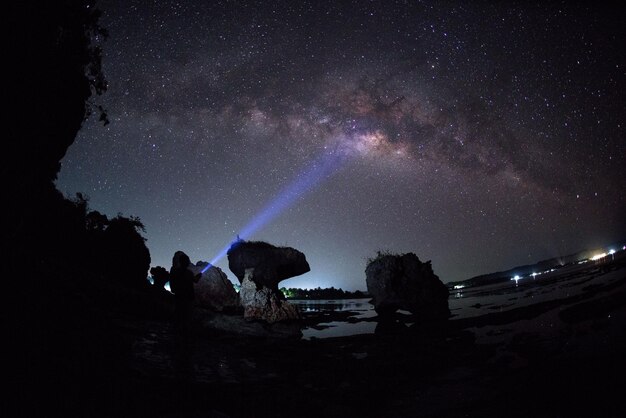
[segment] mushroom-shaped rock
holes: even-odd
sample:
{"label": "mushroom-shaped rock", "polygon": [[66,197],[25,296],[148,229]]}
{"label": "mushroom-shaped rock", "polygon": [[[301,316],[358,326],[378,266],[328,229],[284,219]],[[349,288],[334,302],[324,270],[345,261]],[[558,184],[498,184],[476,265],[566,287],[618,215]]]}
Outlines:
{"label": "mushroom-shaped rock", "polygon": [[254,269],[253,281],[258,285],[262,285],[278,292],[278,283],[283,280],[306,273],[310,271],[310,267],[303,253],[291,247],[277,247],[268,243],[262,242],[247,242],[242,240],[238,240],[233,243],[227,253],[230,269],[242,284],[247,269],[252,268]]}
{"label": "mushroom-shaped rock", "polygon": [[239,240],[232,244],[228,252],[229,267],[241,282],[241,288],[239,294],[241,304],[244,309],[244,318],[249,319],[259,319],[270,323],[301,318],[297,308],[284,300],[284,296],[278,289],[278,282],[310,271],[309,265],[304,254],[292,248],[284,247],[277,247],[264,242],[247,242]]}
{"label": "mushroom-shaped rock", "polygon": [[[233,285],[221,269],[211,265],[202,275],[199,281],[195,284],[194,288],[195,296],[198,306],[220,312],[226,310],[233,310],[240,307],[239,301],[239,297]],[[188,269],[192,271],[194,275],[200,273],[209,263],[200,261],[193,265],[189,265]]]}
{"label": "mushroom-shaped rock", "polygon": [[413,252],[402,255],[383,255],[370,262],[366,269],[366,282],[368,291],[372,297],[372,302],[377,312],[381,316],[389,315],[400,309],[410,311],[420,320],[430,320],[445,319],[449,317],[450,313],[448,305],[448,289],[434,273],[430,261],[423,263]]}

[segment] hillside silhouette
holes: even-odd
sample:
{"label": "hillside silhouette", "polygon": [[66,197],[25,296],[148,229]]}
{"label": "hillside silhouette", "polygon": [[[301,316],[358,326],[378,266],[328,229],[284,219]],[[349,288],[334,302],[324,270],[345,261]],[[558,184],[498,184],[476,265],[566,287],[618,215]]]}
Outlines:
{"label": "hillside silhouette", "polygon": [[103,124],[108,123],[105,110],[96,103],[97,97],[106,91],[106,81],[101,69],[101,51],[97,41],[106,38],[106,32],[98,24],[100,13],[89,0],[77,1],[64,0],[52,2],[36,1],[9,6],[9,37],[15,41],[14,54],[8,61],[10,72],[8,134],[5,138],[1,172],[6,194],[2,223],[8,254],[3,263],[3,272],[8,346],[16,376],[10,376],[14,396],[7,396],[20,406],[23,416],[38,412],[37,405],[44,405],[51,410],[70,414],[90,399],[88,395],[99,392],[99,387],[85,388],[98,380],[103,387],[111,383],[106,377],[128,350],[127,344],[119,339],[104,310],[97,308],[98,303],[107,303],[96,289],[108,283],[136,292],[148,290],[147,273],[150,263],[150,255],[142,235],[143,225],[139,218],[119,215],[111,219],[88,208],[88,199],[80,194],[70,199],[62,195],[54,185],[63,158],[86,118],[96,111]]}
{"label": "hillside silhouette", "polygon": [[[553,269],[558,269],[575,264],[583,260],[587,260],[600,251],[597,249],[586,249],[568,255],[550,258],[531,264],[521,265],[502,271],[493,272],[472,277],[471,278],[459,281],[448,282],[447,287],[452,288],[456,285],[462,285],[466,287],[475,286],[480,286],[510,281],[513,276],[529,276],[534,273],[539,273]],[[626,244],[626,239],[606,245],[607,247],[620,248]]]}

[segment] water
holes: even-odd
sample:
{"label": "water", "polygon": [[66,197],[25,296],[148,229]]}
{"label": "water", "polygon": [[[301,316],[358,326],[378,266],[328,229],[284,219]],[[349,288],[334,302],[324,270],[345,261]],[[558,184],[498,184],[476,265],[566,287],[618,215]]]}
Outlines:
{"label": "water", "polygon": [[308,327],[303,330],[303,339],[320,338],[327,338],[363,334],[373,333],[376,326],[376,322],[372,322],[362,321],[365,319],[374,318],[376,315],[373,305],[369,303],[369,298],[362,299],[317,300],[291,300],[290,302],[298,307],[298,309],[306,315],[308,313],[315,313],[348,312],[352,314],[349,317],[350,322],[346,321],[337,321],[321,322],[316,328]]}
{"label": "water", "polygon": [[[620,270],[605,274],[599,269],[588,268],[590,266],[575,266],[549,274],[521,279],[517,282],[511,281],[486,286],[455,290],[450,292],[449,305],[452,320],[478,316],[494,312],[501,312],[550,300],[563,299],[583,293],[595,287],[608,285],[624,278],[624,272]],[[291,300],[305,315],[312,313],[338,317],[337,313],[344,313],[341,320],[329,320],[303,330],[303,339],[337,337],[373,333],[378,322],[370,320],[377,315],[368,297],[363,299],[327,300]]]}
{"label": "water", "polygon": [[375,313],[373,305],[369,303],[370,298],[363,298],[359,299],[344,299],[322,300],[290,300],[289,302],[297,306],[300,311],[304,313],[313,312],[324,312],[349,311],[357,313],[356,317],[363,318],[369,318],[375,316]]}

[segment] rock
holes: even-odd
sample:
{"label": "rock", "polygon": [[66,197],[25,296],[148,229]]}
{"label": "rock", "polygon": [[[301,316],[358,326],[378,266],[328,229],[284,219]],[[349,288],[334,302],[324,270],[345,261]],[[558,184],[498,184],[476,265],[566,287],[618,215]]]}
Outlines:
{"label": "rock", "polygon": [[157,289],[164,289],[165,284],[170,281],[170,276],[168,271],[164,267],[158,266],[150,269],[150,273],[153,279],[153,286]]}
{"label": "rock", "polygon": [[229,268],[242,283],[245,275],[246,269],[250,268],[254,268],[254,283],[271,289],[278,293],[278,283],[283,280],[306,273],[310,271],[310,267],[303,253],[293,248],[287,247],[277,247],[265,242],[249,242],[238,240],[233,243],[228,251]]}
{"label": "rock", "polygon": [[262,285],[257,285],[254,280],[255,268],[248,268],[242,282],[239,294],[241,303],[244,308],[244,319],[257,319],[264,320],[270,324],[287,320],[297,320],[301,318],[297,308],[289,303],[272,289]]}
{"label": "rock", "polygon": [[379,316],[385,316],[393,313],[399,309],[410,311],[420,320],[430,320],[445,319],[449,317],[450,313],[448,306],[448,289],[433,272],[430,261],[422,263],[416,255],[412,253],[401,255],[383,255],[370,262],[366,269],[366,282],[368,291],[373,297],[372,302]]}
{"label": "rock", "polygon": [[[239,297],[233,285],[222,270],[214,266],[210,266],[202,275],[199,281],[195,284],[194,289],[195,297],[197,305],[203,308],[220,312],[226,310],[234,310],[240,308]],[[209,263],[200,261],[195,264],[188,267],[194,274],[200,273]]]}

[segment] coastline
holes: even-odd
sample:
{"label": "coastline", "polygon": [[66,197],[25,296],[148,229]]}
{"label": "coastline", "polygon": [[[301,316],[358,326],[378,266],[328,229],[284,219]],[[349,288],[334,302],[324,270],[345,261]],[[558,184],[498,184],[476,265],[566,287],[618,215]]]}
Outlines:
{"label": "coastline", "polygon": [[[500,311],[485,310],[486,314],[428,324],[417,324],[407,315],[397,314],[391,322],[381,323],[372,317],[356,321],[375,324],[376,333],[329,338],[293,339],[245,336],[220,332],[198,326],[184,338],[174,333],[170,321],[109,312],[100,322],[90,323],[81,337],[82,346],[66,355],[49,353],[34,363],[31,358],[18,399],[27,408],[44,404],[49,411],[62,411],[71,416],[205,416],[212,417],[351,416],[438,417],[455,416],[478,417],[520,416],[620,416],[625,410],[619,401],[626,340],[626,266],[618,265],[604,274],[616,276],[604,286],[585,286],[584,293]],[[304,324],[312,327],[328,321],[349,321],[354,312],[338,311],[320,315],[304,315]]]}

